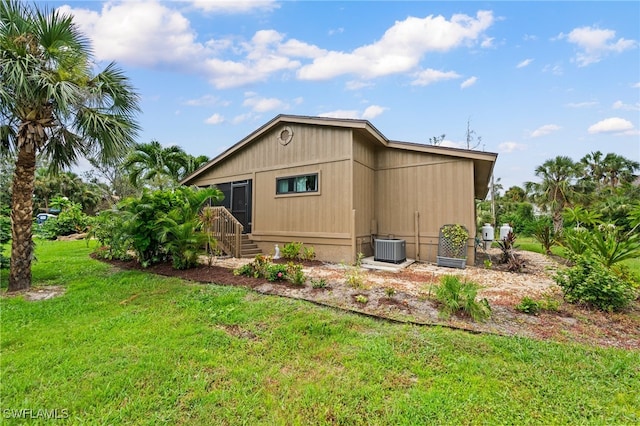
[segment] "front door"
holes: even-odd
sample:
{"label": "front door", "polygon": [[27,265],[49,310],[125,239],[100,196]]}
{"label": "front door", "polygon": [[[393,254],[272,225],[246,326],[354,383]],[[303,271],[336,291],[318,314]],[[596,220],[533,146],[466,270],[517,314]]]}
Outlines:
{"label": "front door", "polygon": [[231,213],[243,226],[243,233],[251,233],[252,211],[251,207],[252,203],[252,180],[248,180],[239,181],[217,184],[216,186],[224,195],[224,199],[220,204],[227,208]]}
{"label": "front door", "polygon": [[244,233],[251,233],[251,180],[247,180],[245,181],[233,182],[231,185],[231,191],[230,210],[233,216],[243,225]]}

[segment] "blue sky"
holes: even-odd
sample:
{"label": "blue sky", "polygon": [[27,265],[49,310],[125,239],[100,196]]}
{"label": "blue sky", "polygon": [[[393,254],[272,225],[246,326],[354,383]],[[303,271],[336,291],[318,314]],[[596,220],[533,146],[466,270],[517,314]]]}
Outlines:
{"label": "blue sky", "polygon": [[591,151],[613,152],[640,162],[640,2],[495,2],[275,1],[191,1],[37,2],[72,13],[81,30],[92,40],[95,58],[101,66],[113,60],[125,70],[142,97],[140,142],[157,140],[165,146],[179,145],[189,154],[215,156],[280,113],[367,119],[389,139],[427,144],[430,137],[446,135],[443,145],[466,147],[467,122],[481,140],[476,149],[499,153],[494,175],[506,188],[534,179],[534,169],[548,159],[564,154],[578,160]]}

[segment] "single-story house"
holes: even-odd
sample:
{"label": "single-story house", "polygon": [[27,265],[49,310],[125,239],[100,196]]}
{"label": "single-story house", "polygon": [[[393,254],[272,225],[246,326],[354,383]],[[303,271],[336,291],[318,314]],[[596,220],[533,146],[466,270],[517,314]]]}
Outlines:
{"label": "single-story house", "polygon": [[367,120],[278,115],[186,178],[180,183],[202,187],[216,185],[225,195],[224,205],[242,225],[242,230],[265,254],[273,254],[277,243],[281,249],[285,243],[299,242],[314,248],[318,259],[339,262],[353,262],[360,252],[365,256],[372,256],[376,239],[405,239],[407,257],[422,261],[436,262],[440,227],[446,224],[462,224],[471,232],[467,247],[467,264],[475,262],[476,213],[475,200],[486,198],[497,154],[493,153],[389,140]]}

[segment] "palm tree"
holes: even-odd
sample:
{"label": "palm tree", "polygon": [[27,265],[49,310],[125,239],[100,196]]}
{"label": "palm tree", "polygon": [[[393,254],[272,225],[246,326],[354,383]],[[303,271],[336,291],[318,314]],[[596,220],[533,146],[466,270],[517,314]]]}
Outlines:
{"label": "palm tree", "polygon": [[579,171],[579,166],[574,163],[572,159],[566,156],[557,156],[556,158],[546,161],[535,169],[535,176],[541,178],[542,182],[525,182],[525,189],[532,196],[532,200],[540,206],[545,211],[550,211],[554,227],[554,232],[558,233],[561,232],[563,225],[563,218],[562,213],[565,207],[570,206],[574,191],[573,185]]}
{"label": "palm tree", "polygon": [[604,179],[603,159],[603,155],[601,151],[596,151],[588,154],[583,157],[579,162],[579,164],[582,168],[582,172],[583,178],[587,179],[594,182],[598,187],[603,183]]}
{"label": "palm tree", "polygon": [[138,97],[121,71],[112,63],[95,76],[92,71],[93,62],[88,40],[79,32],[70,15],[39,9],[16,0],[1,0],[0,5],[0,105],[2,146],[11,151],[16,157],[12,194],[12,247],[8,291],[16,291],[29,288],[31,283],[31,260],[33,256],[32,226],[34,182],[37,156],[43,157],[49,162],[51,171],[56,172],[74,164],[80,156],[96,154],[103,160],[117,157],[132,144],[138,129],[134,116],[138,111]]}
{"label": "palm tree", "polygon": [[187,165],[181,173],[180,180],[181,180],[188,176],[204,165],[209,162],[209,157],[205,155],[194,156],[187,154]]}
{"label": "palm tree", "polygon": [[634,174],[636,170],[640,169],[640,163],[626,158],[620,155],[612,153],[608,153],[603,160],[602,163],[604,182],[606,184],[612,189],[617,187],[623,183],[631,183],[635,178]]}
{"label": "palm tree", "polygon": [[155,189],[161,189],[177,185],[178,182],[181,177],[181,170],[188,168],[187,154],[178,146],[172,146],[165,148],[156,140],[153,140],[149,143],[136,144],[134,151],[129,155],[124,164],[124,168],[128,170],[131,183],[138,188],[146,186]]}

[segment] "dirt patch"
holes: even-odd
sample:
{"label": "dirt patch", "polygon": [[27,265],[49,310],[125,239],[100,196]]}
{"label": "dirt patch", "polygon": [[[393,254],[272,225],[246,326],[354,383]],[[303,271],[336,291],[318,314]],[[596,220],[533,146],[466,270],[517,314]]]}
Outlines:
{"label": "dirt patch", "polygon": [[48,300],[61,295],[66,292],[66,288],[61,286],[45,286],[41,287],[32,287],[26,291],[11,292],[13,293],[4,292],[3,295],[5,297],[10,297],[23,296],[24,300],[31,301],[37,301]]}
{"label": "dirt patch", "polygon": [[[551,277],[560,268],[566,267],[554,258],[530,252],[518,252],[525,262],[525,269],[519,273],[506,272],[497,263],[499,252],[483,253],[493,264],[491,268],[469,267],[462,269],[445,268],[426,263],[416,263],[396,273],[392,272],[361,269],[362,284],[356,288],[345,283],[350,266],[315,261],[303,263],[303,269],[309,281],[303,286],[233,275],[233,269],[252,260],[244,259],[220,258],[192,269],[181,271],[173,269],[170,264],[161,264],[146,268],[148,272],[200,282],[245,287],[260,293],[299,299],[391,320],[426,325],[437,325],[470,331],[566,342],[574,342],[606,347],[616,347],[628,349],[640,349],[640,303],[636,302],[624,312],[609,314],[562,302],[561,291]],[[478,297],[488,299],[493,314],[487,322],[478,323],[465,316],[453,316],[447,320],[439,317],[438,305],[433,296],[433,287],[444,274],[458,275],[481,286]],[[555,301],[560,305],[556,311],[544,311],[537,315],[527,315],[514,308],[525,297]],[[113,261],[114,266],[131,269],[141,269],[138,263]],[[312,288],[310,280],[324,279],[329,285],[325,288]]]}

